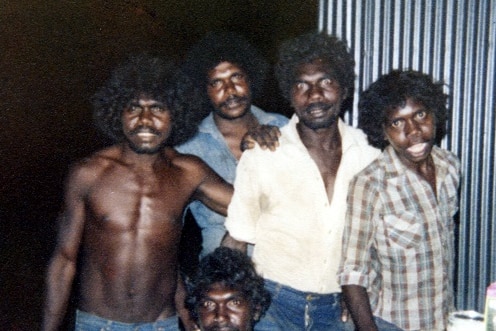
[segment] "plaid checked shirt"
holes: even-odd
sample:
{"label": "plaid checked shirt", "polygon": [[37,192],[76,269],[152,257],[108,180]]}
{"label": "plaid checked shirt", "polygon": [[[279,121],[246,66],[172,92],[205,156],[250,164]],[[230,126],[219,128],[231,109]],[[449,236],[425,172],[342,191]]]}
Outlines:
{"label": "plaid checked shirt", "polygon": [[341,285],[360,285],[367,289],[374,314],[406,330],[444,330],[447,326],[448,313],[453,310],[453,289],[452,285],[454,253],[453,218],[458,209],[458,190],[460,178],[460,163],[455,154],[435,146],[431,154],[435,163],[437,198],[428,182],[404,166],[397,156],[392,147],[388,146],[381,156],[356,176],[350,184],[348,196],[348,206],[345,229],[343,235],[342,259],[338,274],[338,280]]}

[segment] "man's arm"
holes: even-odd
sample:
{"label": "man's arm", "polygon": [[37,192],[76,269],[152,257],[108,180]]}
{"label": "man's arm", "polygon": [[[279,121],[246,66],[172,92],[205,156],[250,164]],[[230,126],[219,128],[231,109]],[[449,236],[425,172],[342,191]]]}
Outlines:
{"label": "man's arm", "polygon": [[202,161],[198,165],[202,174],[203,179],[199,185],[195,193],[195,197],[208,207],[218,213],[224,216],[227,216],[227,210],[234,191],[232,185],[228,183],[223,179]]}
{"label": "man's arm", "polygon": [[352,318],[355,325],[357,331],[376,331],[378,330],[375,324],[370,304],[368,295],[365,288],[361,286],[357,285],[343,285],[342,288],[342,292],[344,299]]}
{"label": "man's arm", "polygon": [[65,202],[65,209],[63,214],[59,219],[59,229],[56,247],[49,264],[46,279],[45,299],[44,306],[42,330],[46,331],[53,330],[58,330],[64,318],[71,292],[72,285],[76,272],[77,257],[83,230],[85,216],[84,211],[84,205],[80,190],[85,185],[80,180],[81,176],[73,172],[70,176],[66,185]]}

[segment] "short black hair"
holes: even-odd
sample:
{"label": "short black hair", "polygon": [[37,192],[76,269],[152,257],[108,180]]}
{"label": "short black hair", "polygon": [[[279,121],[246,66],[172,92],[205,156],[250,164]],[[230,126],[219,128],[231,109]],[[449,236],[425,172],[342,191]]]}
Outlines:
{"label": "short black hair", "polygon": [[352,97],[354,89],[354,83],[355,77],[354,68],[355,62],[348,48],[346,43],[335,36],[326,34],[325,32],[314,32],[307,33],[286,41],[282,43],[279,49],[279,59],[275,69],[275,73],[278,81],[281,92],[286,99],[291,102],[291,91],[296,78],[296,70],[300,65],[313,62],[315,60],[320,59],[327,63],[335,74],[340,87],[347,90],[347,98]]}
{"label": "short black hair", "polygon": [[185,304],[193,319],[198,322],[198,308],[202,298],[214,283],[220,283],[229,288],[240,291],[249,300],[252,313],[258,311],[262,317],[269,307],[271,299],[269,293],[264,287],[264,279],[256,273],[253,263],[247,255],[238,250],[225,247],[219,247],[202,259],[199,265],[198,270],[194,276],[186,281],[187,289],[187,294]]}
{"label": "short black hair", "polygon": [[164,103],[171,112],[173,120],[171,136],[167,139],[167,145],[177,145],[193,136],[197,131],[198,124],[201,119],[195,109],[199,109],[201,106],[198,94],[193,89],[192,84],[188,77],[180,71],[177,65],[171,60],[159,58],[143,53],[138,55],[133,55],[124,63],[120,65],[112,72],[111,76],[107,81],[92,98],[94,109],[93,115],[95,123],[100,130],[115,142],[120,142],[124,140],[124,135],[121,118],[123,110],[128,106],[131,101],[143,95]]}
{"label": "short black hair", "polygon": [[241,35],[234,32],[224,32],[214,31],[208,33],[191,48],[187,53],[182,67],[185,73],[188,74],[195,83],[201,89],[200,93],[206,106],[204,117],[211,111],[210,102],[207,92],[208,76],[208,72],[213,69],[219,64],[223,62],[229,62],[238,66],[244,71],[248,78],[252,98],[259,97],[263,89],[266,78],[268,68],[268,64],[255,47],[245,38]]}
{"label": "short black hair", "polygon": [[359,109],[359,127],[366,133],[369,143],[373,146],[383,150],[389,143],[385,138],[384,131],[384,125],[387,118],[387,112],[392,109],[399,107],[404,107],[408,98],[421,104],[434,113],[436,128],[435,141],[438,145],[446,134],[448,114],[447,103],[448,95],[443,92],[444,83],[440,82],[435,82],[431,76],[415,70],[394,70],[389,73],[382,76],[370,85],[367,90],[361,93],[358,107]]}

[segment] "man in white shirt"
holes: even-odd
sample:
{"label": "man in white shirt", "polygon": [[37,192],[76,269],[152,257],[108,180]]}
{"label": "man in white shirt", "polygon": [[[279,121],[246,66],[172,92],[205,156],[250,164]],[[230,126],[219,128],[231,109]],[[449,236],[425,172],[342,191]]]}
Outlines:
{"label": "man in white shirt", "polygon": [[345,43],[335,37],[320,33],[309,33],[288,41],[281,46],[276,74],[283,94],[290,101],[295,113],[289,123],[281,129],[280,145],[274,153],[256,146],[243,154],[239,163],[235,183],[235,193],[229,208],[226,226],[228,234],[222,243],[227,246],[244,249],[247,243],[254,244],[253,258],[258,272],[266,279],[266,287],[271,292],[273,301],[266,315],[256,326],[255,330],[354,330],[352,322],[342,322],[341,291],[336,276],[341,254],[341,241],[346,209],[346,195],[351,178],[377,157],[380,151],[368,145],[365,135],[359,130],[346,125],[340,118],[343,102],[352,94],[354,82],[354,62]]}

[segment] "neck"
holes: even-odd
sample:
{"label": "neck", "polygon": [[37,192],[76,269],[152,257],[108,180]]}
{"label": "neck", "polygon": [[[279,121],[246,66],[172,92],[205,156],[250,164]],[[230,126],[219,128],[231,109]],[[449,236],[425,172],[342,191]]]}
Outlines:
{"label": "neck", "polygon": [[242,116],[234,119],[230,119],[222,117],[215,113],[213,115],[214,120],[215,124],[221,133],[228,133],[233,131],[246,133],[250,129],[258,125],[258,121],[254,115],[249,111]]}
{"label": "neck", "polygon": [[169,157],[168,156],[169,153],[168,148],[161,148],[158,152],[150,154],[142,153],[137,153],[126,144],[124,144],[121,149],[121,153],[122,159],[125,163],[134,168],[138,168],[144,170],[151,170],[159,163],[168,162]]}
{"label": "neck", "polygon": [[301,123],[301,122],[297,124],[297,130],[299,134],[300,138],[303,143],[308,149],[312,148],[316,148],[327,150],[334,150],[341,147],[341,138],[338,127],[338,123],[337,121],[330,126],[325,128],[313,129],[306,126]]}

